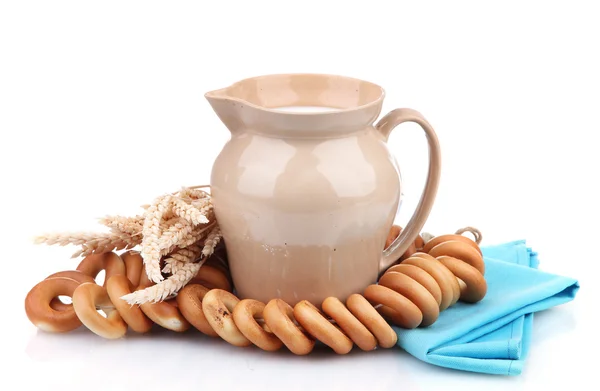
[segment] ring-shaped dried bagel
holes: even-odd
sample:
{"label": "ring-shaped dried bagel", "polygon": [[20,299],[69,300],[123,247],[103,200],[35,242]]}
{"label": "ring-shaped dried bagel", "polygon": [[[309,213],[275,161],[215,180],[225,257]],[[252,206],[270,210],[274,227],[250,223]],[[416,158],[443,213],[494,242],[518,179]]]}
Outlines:
{"label": "ring-shaped dried bagel", "polygon": [[423,247],[423,252],[428,253],[436,246],[444,242],[451,241],[459,241],[467,244],[475,249],[482,256],[482,252],[478,244],[474,241],[466,236],[454,234],[446,234],[448,235],[443,235],[432,238],[429,242],[425,243]]}
{"label": "ring-shaped dried bagel", "polygon": [[76,270],[88,275],[95,279],[102,270],[105,270],[105,276],[103,286],[106,287],[106,282],[111,276],[119,274],[126,275],[126,270],[124,262],[119,255],[113,252],[109,252],[105,253],[88,255],[81,261]]}
{"label": "ring-shaped dried bagel", "polygon": [[283,343],[291,352],[297,355],[308,355],[313,349],[316,341],[312,338],[306,335],[294,322],[295,320],[292,307],[283,300],[277,298],[269,301],[265,306],[263,313],[263,317],[268,327]]}
{"label": "ring-shaped dried bagel", "polygon": [[388,248],[399,235],[401,233],[402,229],[401,227],[397,225],[393,225],[390,229],[390,230],[386,239],[385,246],[386,250]]}
{"label": "ring-shaped dried bagel", "polygon": [[340,300],[335,297],[328,297],[323,301],[322,306],[323,312],[333,319],[342,330],[361,350],[366,351],[374,350],[377,346],[377,341],[374,335],[369,331],[367,327],[360,322],[346,307]]}
{"label": "ring-shaped dried bagel", "polygon": [[320,341],[334,350],[338,354],[348,354],[352,349],[354,344],[352,340],[325,318],[321,312],[311,303],[307,300],[302,300],[295,305],[293,310],[296,321],[314,338]]}
{"label": "ring-shaped dried bagel", "polygon": [[166,329],[177,332],[184,332],[188,330],[190,326],[190,324],[182,314],[175,304],[176,304],[175,299],[166,300],[157,302],[146,302],[140,305],[140,307],[144,314],[153,321],[153,322]]}
{"label": "ring-shaped dried bagel", "polygon": [[139,306],[128,304],[122,297],[133,292],[134,286],[126,275],[115,275],[108,278],[106,289],[110,300],[125,322],[132,330],[138,333],[145,333],[151,330],[153,323],[143,312]]}
{"label": "ring-shaped dried bagel", "polygon": [[469,303],[475,303],[483,299],[487,292],[487,283],[485,279],[477,269],[461,260],[451,257],[445,256],[441,256],[437,259],[443,264],[458,278],[464,282],[464,286],[462,287],[460,300]]}
{"label": "ring-shaped dried bagel", "polygon": [[374,335],[380,347],[385,348],[390,348],[396,345],[397,341],[397,334],[381,315],[377,311],[361,294],[351,294],[346,301],[346,305],[349,311]]}
{"label": "ring-shaped dried bagel", "polygon": [[140,279],[138,287],[137,286],[136,290],[146,289],[145,288],[155,285],[156,283],[150,280],[144,268],[140,274]]}
{"label": "ring-shaped dried bagel", "polygon": [[223,272],[231,281],[230,271],[227,259],[226,249],[222,248],[217,250],[206,260],[205,264],[216,268]]}
{"label": "ring-shaped dried bagel", "polygon": [[[82,323],[92,332],[104,338],[111,339],[117,339],[123,337],[126,333],[127,329],[127,325],[113,305],[108,295],[106,288],[95,283],[83,283],[76,288],[72,296],[73,306],[75,312]],[[97,312],[97,307],[101,308],[106,315],[106,319]]]}
{"label": "ring-shaped dried bagel", "polygon": [[188,321],[194,327],[204,334],[213,337],[219,337],[219,334],[212,328],[205,315],[202,308],[202,301],[205,295],[211,290],[202,285],[193,283],[188,283],[185,287],[180,290],[176,296],[176,300],[178,307],[182,314]]}
{"label": "ring-shaped dried bagel", "polygon": [[389,320],[392,324],[397,325],[401,325],[404,321],[400,314],[398,313],[394,310],[384,305],[380,305],[377,309],[377,313],[378,311],[384,318]]}
{"label": "ring-shaped dried bagel", "polygon": [[418,307],[422,315],[422,321],[419,326],[424,327],[432,325],[439,318],[439,305],[431,293],[422,285],[407,275],[393,271],[388,271],[379,279],[379,285],[389,288],[405,297]]}
{"label": "ring-shaped dried bagel", "polygon": [[[65,277],[70,278],[79,282],[80,283],[91,282],[95,283],[95,280],[91,277],[79,271],[75,270],[68,270],[51,274],[46,279],[50,278],[59,277]],[[72,308],[72,303],[64,303],[57,297],[50,301],[50,307],[55,310],[60,311],[66,310]]]}
{"label": "ring-shaped dried bagel", "polygon": [[[422,248],[423,240],[421,236],[422,235],[418,235],[416,239],[409,246],[405,252],[401,255],[400,260],[406,259],[406,258],[410,257],[413,253],[417,252],[420,247],[417,246],[421,245]],[[386,239],[385,248],[387,249],[399,235],[403,229],[397,225],[393,225],[390,230]]]}
{"label": "ring-shaped dried bagel", "polygon": [[403,263],[392,266],[386,272],[398,272],[406,275],[413,279],[428,290],[432,295],[436,301],[438,305],[441,305],[442,299],[442,292],[440,287],[435,279],[428,273],[424,270],[414,265]]}
{"label": "ring-shaped dried bagel", "polygon": [[416,253],[411,257],[403,261],[402,264],[413,265],[422,269],[432,276],[436,281],[442,292],[442,298],[440,306],[440,311],[444,310],[456,303],[460,297],[460,287],[455,277],[449,269],[448,269],[436,259],[424,253]]}
{"label": "ring-shaped dried bagel", "polygon": [[413,243],[411,243],[405,252],[401,255],[400,260],[403,260],[410,257],[413,254],[417,252],[417,249],[415,244]]}
{"label": "ring-shaped dried bagel", "polygon": [[448,256],[459,259],[469,264],[478,270],[483,276],[485,272],[485,264],[482,255],[475,249],[473,247],[462,241],[447,241],[434,246],[429,252],[430,255],[436,258],[440,256]]}
{"label": "ring-shaped dried bagel", "polygon": [[423,238],[420,233],[416,238],[414,242],[415,248],[416,246],[416,251],[422,251],[423,248],[425,243]]}
{"label": "ring-shaped dried bagel", "polygon": [[211,289],[204,297],[202,301],[202,309],[207,320],[213,329],[222,339],[235,346],[244,347],[249,346],[253,343],[245,337],[240,331],[233,320],[232,312],[240,300],[230,292],[222,289]]}
{"label": "ring-shaped dried bagel", "polygon": [[374,284],[369,286],[363,291],[363,296],[372,303],[381,304],[391,309],[397,313],[393,320],[396,325],[408,329],[412,329],[418,327],[421,323],[423,319],[423,315],[418,307],[406,297],[389,288],[379,285]]}
{"label": "ring-shaped dried bagel", "polygon": [[95,280],[90,276],[79,271],[75,270],[65,270],[67,271],[62,271],[54,273],[45,278],[47,279],[59,277],[63,277],[70,278],[79,282],[82,283],[90,282],[95,283]]}
{"label": "ring-shaped dried bagel", "polygon": [[197,274],[189,283],[202,285],[210,289],[219,289],[224,290],[228,292],[232,292],[232,286],[226,274],[221,270],[215,267],[209,265],[204,264],[200,268]]}
{"label": "ring-shaped dried bagel", "polygon": [[143,271],[145,274],[143,259],[140,253],[136,251],[128,251],[120,255],[125,266],[126,274],[127,277],[134,287],[139,286],[142,273]]}
{"label": "ring-shaped dried bagel", "polygon": [[259,301],[250,299],[243,299],[235,307],[233,311],[233,318],[236,325],[240,331],[245,337],[262,350],[269,351],[278,351],[283,345],[282,341],[272,332],[268,331],[256,321],[256,318],[262,318],[265,304]]}
{"label": "ring-shaped dried bagel", "polygon": [[54,332],[58,333],[71,331],[81,326],[82,324],[72,306],[64,310],[60,311],[55,310],[50,307],[50,302],[59,296],[65,296],[72,297],[75,290],[81,283],[71,278],[63,277],[52,277],[44,280],[35,285],[28,293],[25,300],[25,310],[28,318],[38,329],[48,332]]}

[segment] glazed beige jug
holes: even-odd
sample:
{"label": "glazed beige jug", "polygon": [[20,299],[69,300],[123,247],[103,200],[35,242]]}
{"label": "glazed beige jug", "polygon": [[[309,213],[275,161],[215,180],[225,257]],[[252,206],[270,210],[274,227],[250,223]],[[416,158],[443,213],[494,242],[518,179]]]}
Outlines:
{"label": "glazed beige jug", "polygon": [[[216,113],[231,133],[231,137],[215,160],[211,175],[211,189],[215,215],[222,231],[236,293],[241,298],[252,298],[265,302],[280,297],[292,306],[304,298],[319,307],[325,298],[333,296],[343,301],[352,293],[360,293],[403,254],[421,230],[430,212],[438,187],[440,163],[439,144],[433,129],[422,115],[411,109],[395,109],[374,124],[380,114],[385,93],[381,87],[369,82],[341,76],[314,74],[278,74],[245,79],[226,88],[208,92],[205,96]],[[386,249],[385,242],[396,215],[401,192],[400,172],[386,143],[391,130],[405,121],[417,122],[425,131],[429,145],[429,170],[423,193],[413,216],[399,237]]]}

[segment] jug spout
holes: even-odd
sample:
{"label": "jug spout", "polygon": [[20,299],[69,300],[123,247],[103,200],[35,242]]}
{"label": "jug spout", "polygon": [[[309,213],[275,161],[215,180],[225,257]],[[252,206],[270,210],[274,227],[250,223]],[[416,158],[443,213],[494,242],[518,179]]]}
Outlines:
{"label": "jug spout", "polygon": [[228,96],[227,92],[228,88],[221,88],[223,89],[219,89],[211,91],[205,93],[205,98],[210,102],[214,99],[224,99]]}
{"label": "jug spout", "polygon": [[206,98],[216,114],[223,123],[229,130],[232,133],[237,133],[242,129],[242,125],[240,109],[242,107],[238,100],[230,95],[228,92],[228,88],[224,88],[205,93],[205,98]]}

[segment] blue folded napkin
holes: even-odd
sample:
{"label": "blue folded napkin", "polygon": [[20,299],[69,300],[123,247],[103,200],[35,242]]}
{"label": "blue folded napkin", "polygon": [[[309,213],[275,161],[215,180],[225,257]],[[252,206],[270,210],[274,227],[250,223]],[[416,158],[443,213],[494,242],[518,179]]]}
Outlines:
{"label": "blue folded napkin", "polygon": [[458,303],[442,312],[437,320],[431,327],[408,330],[393,326],[398,335],[398,345],[412,355],[426,362],[444,367],[473,372],[507,375],[517,375],[521,373],[531,340],[533,313],[547,309],[573,300],[579,288],[578,280],[537,270],[538,262],[537,254],[527,247],[525,241],[521,240],[482,248],[486,267],[485,276],[488,286],[486,297],[476,304]]}

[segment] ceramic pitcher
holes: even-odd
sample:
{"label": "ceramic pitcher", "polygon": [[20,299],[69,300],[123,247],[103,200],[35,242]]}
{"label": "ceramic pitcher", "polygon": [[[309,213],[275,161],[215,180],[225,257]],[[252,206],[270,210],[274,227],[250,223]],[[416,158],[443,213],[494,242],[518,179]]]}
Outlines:
{"label": "ceramic pitcher", "polygon": [[[224,146],[213,165],[210,182],[215,215],[222,231],[236,293],[241,298],[252,298],[264,302],[280,297],[292,306],[305,298],[318,307],[326,297],[333,296],[343,301],[352,293],[360,293],[369,285],[376,282],[381,273],[398,260],[422,229],[434,201],[439,181],[440,153],[436,134],[424,117],[413,109],[395,109],[375,123],[380,114],[385,93],[383,88],[370,82],[342,76],[314,74],[277,74],[245,79],[225,88],[204,94],[218,116],[231,133],[231,138]],[[396,215],[401,193],[400,174],[393,155],[386,144],[391,131],[406,120],[419,124],[425,132],[429,146],[429,172],[420,201],[411,219],[398,238],[386,249],[385,242]],[[290,107],[316,107],[320,110],[290,111]]]}

